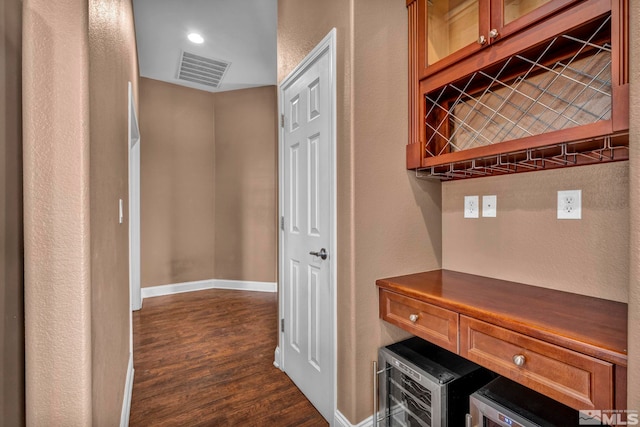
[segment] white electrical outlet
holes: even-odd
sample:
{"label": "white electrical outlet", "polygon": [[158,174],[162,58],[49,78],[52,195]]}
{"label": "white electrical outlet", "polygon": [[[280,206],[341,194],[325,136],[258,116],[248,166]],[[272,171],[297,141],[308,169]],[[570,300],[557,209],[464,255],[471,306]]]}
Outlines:
{"label": "white electrical outlet", "polygon": [[464,196],[464,218],[479,218],[479,196]]}
{"label": "white electrical outlet", "polygon": [[482,209],[482,217],[497,217],[497,195],[487,195],[482,197],[483,204]]}
{"label": "white electrical outlet", "polygon": [[566,191],[558,191],[557,214],[557,219],[581,219],[581,190],[570,190]]}

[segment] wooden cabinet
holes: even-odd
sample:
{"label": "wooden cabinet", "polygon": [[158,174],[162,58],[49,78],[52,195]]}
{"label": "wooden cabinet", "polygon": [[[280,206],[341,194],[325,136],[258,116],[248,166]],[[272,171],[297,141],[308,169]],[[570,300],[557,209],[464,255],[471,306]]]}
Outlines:
{"label": "wooden cabinet", "polygon": [[380,303],[380,317],[384,320],[462,356],[491,370],[576,409],[626,409],[627,325],[627,308],[626,304],[521,284],[444,270],[427,272],[378,280]]}
{"label": "wooden cabinet", "polygon": [[460,328],[460,355],[483,366],[567,405],[579,409],[613,408],[613,364],[539,340],[484,322],[461,315]]}
{"label": "wooden cabinet", "polygon": [[407,147],[407,167],[443,179],[461,178],[527,171],[628,159],[628,25],[627,0],[452,0],[446,1],[410,0],[408,4],[409,16],[409,143]]}
{"label": "wooden cabinet", "polygon": [[458,353],[458,313],[430,304],[389,292],[381,291],[380,296],[380,312],[381,318],[412,333],[452,352]]}

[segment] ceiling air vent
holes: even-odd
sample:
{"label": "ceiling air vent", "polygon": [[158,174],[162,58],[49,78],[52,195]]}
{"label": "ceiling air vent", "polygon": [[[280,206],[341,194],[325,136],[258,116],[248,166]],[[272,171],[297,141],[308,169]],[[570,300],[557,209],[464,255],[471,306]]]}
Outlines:
{"label": "ceiling air vent", "polygon": [[178,73],[178,79],[212,87],[219,88],[221,82],[226,72],[230,65],[230,63],[222,60],[204,57],[183,51],[181,57]]}

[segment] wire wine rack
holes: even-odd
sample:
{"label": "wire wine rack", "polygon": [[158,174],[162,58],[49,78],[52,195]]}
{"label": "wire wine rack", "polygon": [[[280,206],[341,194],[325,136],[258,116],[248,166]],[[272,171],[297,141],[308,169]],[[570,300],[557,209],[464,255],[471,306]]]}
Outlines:
{"label": "wire wine rack", "polygon": [[[534,47],[430,92],[425,95],[426,111],[425,121],[426,129],[425,155],[430,157],[581,126],[612,119],[612,75],[611,16],[605,16],[567,33],[555,36]],[[622,159],[628,156],[628,148],[623,134],[604,138],[569,142],[504,154],[421,169],[417,171],[418,176],[451,179],[509,173]]]}

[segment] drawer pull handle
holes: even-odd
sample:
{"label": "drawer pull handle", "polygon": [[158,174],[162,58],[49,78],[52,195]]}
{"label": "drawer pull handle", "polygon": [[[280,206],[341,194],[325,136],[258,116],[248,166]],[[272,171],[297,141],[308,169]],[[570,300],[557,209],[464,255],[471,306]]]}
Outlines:
{"label": "drawer pull handle", "polygon": [[419,316],[418,314],[412,314],[409,316],[409,320],[413,323],[414,323],[418,320]]}
{"label": "drawer pull handle", "polygon": [[513,361],[516,366],[521,367],[525,365],[526,359],[524,355],[519,354],[514,356],[513,357]]}

